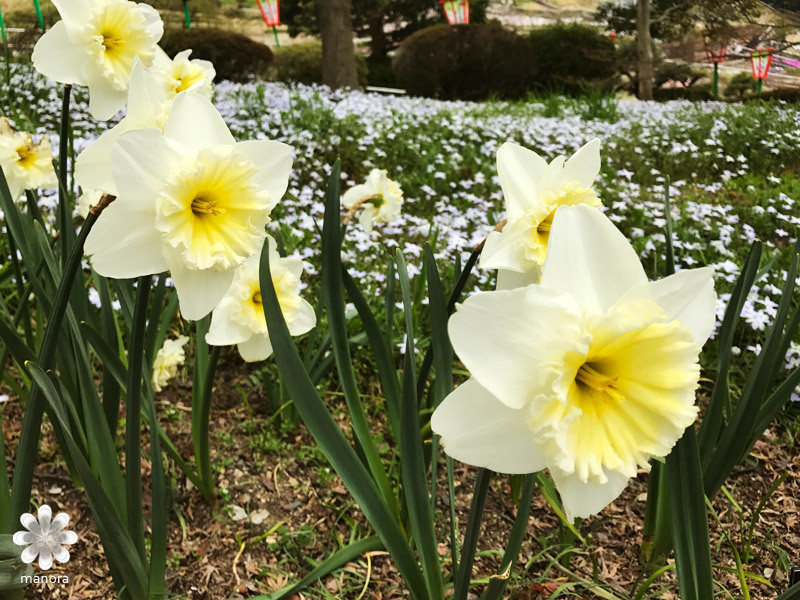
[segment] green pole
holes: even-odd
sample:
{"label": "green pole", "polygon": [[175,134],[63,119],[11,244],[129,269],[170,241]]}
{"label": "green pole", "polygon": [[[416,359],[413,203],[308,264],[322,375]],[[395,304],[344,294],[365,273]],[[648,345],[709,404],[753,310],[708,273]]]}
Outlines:
{"label": "green pole", "polygon": [[187,29],[191,29],[191,21],[189,9],[188,4],[188,0],[183,0],[183,4],[185,20],[185,25]]}
{"label": "green pole", "polygon": [[757,81],[757,94],[759,94],[759,96],[762,92],[762,89],[763,79],[759,78]]}
{"label": "green pole", "polygon": [[34,0],[34,4],[40,28],[44,33],[45,29],[45,26],[39,0]]}
{"label": "green pole", "polygon": [[713,92],[715,100],[718,100],[719,96],[718,87],[718,82],[719,78],[718,69],[719,63],[715,61],[714,65],[713,86]]}
{"label": "green pole", "polygon": [[0,9],[0,33],[2,36],[2,40],[5,51],[7,51],[7,45],[8,43],[7,38],[7,34],[1,8]]}
{"label": "green pole", "polygon": [[280,48],[280,45],[278,37],[277,28],[277,27],[273,25],[272,27],[275,41],[277,49],[278,48]]}

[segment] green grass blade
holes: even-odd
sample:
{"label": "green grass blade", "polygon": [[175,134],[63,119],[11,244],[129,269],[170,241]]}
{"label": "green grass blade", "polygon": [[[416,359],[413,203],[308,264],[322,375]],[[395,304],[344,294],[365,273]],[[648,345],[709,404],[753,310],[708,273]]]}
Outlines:
{"label": "green grass blade", "polygon": [[713,597],[713,576],[711,564],[709,536],[702,471],[694,428],[689,426],[666,460],[666,466],[674,548],[681,600],[707,600]]}
{"label": "green grass blade", "polygon": [[[92,276],[101,301],[100,314],[100,325],[102,342],[111,344],[105,341],[115,339],[119,343],[117,326],[107,279],[93,271]],[[102,390],[103,394],[103,408],[108,428],[112,435],[116,435],[119,417],[119,412],[121,393],[121,386],[125,383],[120,383],[112,374],[107,372],[106,364],[103,362]]]}
{"label": "green grass blade", "polygon": [[263,304],[268,327],[269,336],[283,381],[300,415],[327,458],[348,489],[392,556],[413,598],[420,600],[439,600],[430,598],[425,581],[396,517],[375,485],[367,470],[357,457],[317,392],[305,369],[300,356],[289,332],[273,286],[269,263],[269,253],[266,244],[260,261],[260,282]]}
{"label": "green grass blade", "polygon": [[295,584],[267,595],[256,596],[250,600],[280,600],[299,593],[316,581],[368,552],[383,550],[384,546],[378,536],[372,536],[348,545],[328,557],[301,580]]}

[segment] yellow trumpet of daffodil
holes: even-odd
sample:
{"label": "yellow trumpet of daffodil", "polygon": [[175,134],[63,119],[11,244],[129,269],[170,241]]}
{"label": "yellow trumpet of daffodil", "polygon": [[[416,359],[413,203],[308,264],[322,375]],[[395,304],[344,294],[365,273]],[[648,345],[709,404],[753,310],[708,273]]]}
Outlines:
{"label": "yellow trumpet of daffodil", "polygon": [[176,97],[164,129],[144,129],[126,132],[119,137],[112,150],[112,170],[118,197],[102,214],[86,240],[85,250],[98,274],[114,278],[130,278],[169,270],[177,292],[182,316],[190,320],[199,319],[210,313],[230,287],[236,268],[261,249],[272,210],[286,190],[292,162],[290,146],[273,140],[236,142],[220,115],[207,98],[182,92]]}
{"label": "yellow trumpet of daffodil", "polygon": [[497,167],[507,213],[507,222],[502,230],[490,233],[481,254],[480,264],[483,269],[498,269],[498,289],[506,289],[538,282],[546,256],[554,213],[560,206],[582,204],[598,207],[602,204],[591,187],[600,170],[600,140],[596,138],[586,144],[567,160],[563,155],[548,163],[534,151],[510,142],[503,144],[497,153]]}
{"label": "yellow trumpet of daffodil", "polygon": [[35,68],[44,75],[61,83],[89,86],[90,112],[95,118],[106,120],[113,116],[125,103],[132,68],[137,57],[148,68],[153,62],[157,44],[163,33],[163,24],[157,11],[149,5],[125,0],[53,0],[62,19],[41,37],[34,48],[32,59]]}
{"label": "yellow trumpet of daffodil", "polygon": [[471,373],[471,378],[446,398],[433,414],[431,426],[442,438],[446,453],[460,461],[506,473],[531,473],[548,467],[570,519],[594,515],[616,498],[639,468],[647,470],[650,457],[666,455],[696,417],[695,394],[700,374],[698,355],[715,324],[716,297],[711,267],[689,270],[649,283],[636,253],[616,227],[598,210],[581,204],[559,208],[555,214],[540,283],[514,289],[478,293],[466,300],[449,320],[449,333],[455,351]]}
{"label": "yellow trumpet of daffodil", "polygon": [[[231,287],[212,313],[212,320],[206,339],[207,344],[220,346],[236,344],[242,358],[249,362],[265,360],[273,351],[269,338],[262,300],[259,278],[260,252],[250,258],[237,270]],[[279,257],[273,237],[268,236],[272,281],[285,320],[291,335],[300,335],[312,329],[317,324],[314,308],[300,296],[300,278],[303,271],[302,259],[295,257]]]}

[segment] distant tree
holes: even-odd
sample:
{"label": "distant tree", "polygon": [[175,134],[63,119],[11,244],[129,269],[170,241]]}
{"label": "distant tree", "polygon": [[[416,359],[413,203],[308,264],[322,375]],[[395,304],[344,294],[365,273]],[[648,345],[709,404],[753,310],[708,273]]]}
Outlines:
{"label": "distant tree", "polygon": [[[372,56],[383,56],[410,35],[419,30],[445,21],[442,9],[438,0],[352,0],[352,21],[355,33],[360,37],[369,37]],[[314,0],[281,0],[281,16],[284,23],[288,26],[289,34],[294,36],[302,33],[316,35],[320,33],[320,24],[314,9]],[[470,0],[470,21],[476,23],[485,22],[489,0]]]}
{"label": "distant tree", "polygon": [[[705,30],[712,33],[728,28],[731,22],[755,19],[764,5],[758,0],[650,0],[651,8],[650,31],[651,36],[663,40],[673,40],[678,39],[700,22]],[[598,16],[609,24],[609,28],[619,33],[635,34],[637,30],[637,2],[620,2],[616,0],[603,0],[597,10]],[[797,0],[774,0],[775,3],[797,4]]]}
{"label": "distant tree", "polygon": [[653,100],[653,95],[654,69],[653,62],[653,53],[650,24],[651,16],[651,4],[650,0],[638,0],[637,5],[637,42],[638,72],[638,97],[643,100]]}

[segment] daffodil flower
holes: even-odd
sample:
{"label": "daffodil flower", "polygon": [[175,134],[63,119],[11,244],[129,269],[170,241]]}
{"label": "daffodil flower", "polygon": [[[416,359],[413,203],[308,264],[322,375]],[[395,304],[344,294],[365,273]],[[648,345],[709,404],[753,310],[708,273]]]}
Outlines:
{"label": "daffodil flower", "polygon": [[[140,60],[135,59],[131,74],[131,83],[128,94],[126,115],[120,122],[101,136],[78,155],[75,164],[75,180],[84,189],[88,188],[101,191],[113,195],[118,195],[112,172],[111,158],[113,145],[122,134],[132,130],[156,128],[163,131],[175,97],[174,89],[164,82],[165,74],[154,69],[146,70]],[[205,79],[199,79],[185,90],[186,94],[198,93],[205,96]],[[171,63],[164,53],[158,49],[164,60]],[[213,68],[210,76],[213,78]]]}
{"label": "daffodil flower", "polygon": [[399,217],[403,199],[403,193],[398,183],[388,178],[387,170],[373,169],[369,174],[364,184],[357,185],[351,188],[343,195],[342,202],[344,207],[353,211],[362,208],[359,222],[367,233],[372,232],[373,224],[379,222],[388,223]]}
{"label": "daffodil flower", "polygon": [[152,370],[152,387],[155,392],[160,392],[177,374],[178,367],[184,363],[185,359],[184,345],[190,340],[187,336],[180,336],[176,339],[166,339],[155,357]]}
{"label": "daffodil flower", "polygon": [[213,93],[213,82],[216,72],[211,62],[200,59],[189,59],[192,50],[185,50],[179,53],[172,59],[158,46],[156,53],[152,71],[159,79],[169,99],[174,98],[178,93],[192,89],[211,100]]}
{"label": "daffodil flower", "polygon": [[[249,258],[237,271],[232,284],[226,295],[212,313],[212,321],[206,337],[207,344],[220,346],[236,344],[243,359],[248,362],[266,360],[272,353],[262,302],[259,274],[260,253]],[[299,295],[300,278],[303,270],[302,260],[295,257],[279,257],[274,239],[268,236],[272,280],[283,315],[292,336],[300,335],[312,329],[316,323],[316,316],[313,307]]]}
{"label": "daffodil flower", "polygon": [[90,96],[90,112],[95,118],[106,120],[113,116],[125,103],[132,67],[137,56],[147,68],[153,63],[157,45],[163,33],[163,24],[157,11],[149,5],[125,0],[53,0],[62,19],[41,37],[34,48],[32,59],[35,68],[44,75],[61,83],[89,86]]}
{"label": "daffodil flower", "polygon": [[647,470],[650,457],[666,455],[697,415],[695,395],[700,373],[698,355],[714,326],[716,301],[711,268],[689,270],[649,283],[636,253],[608,218],[591,207],[580,205],[557,210],[540,283],[514,289],[479,293],[466,300],[449,321],[449,333],[455,351],[471,373],[471,378],[448,396],[432,415],[432,429],[441,436],[446,452],[459,461],[506,473],[531,473],[548,467],[570,519],[594,515],[616,498],[639,468]]}
{"label": "daffodil flower", "polygon": [[599,207],[601,203],[591,186],[600,169],[600,139],[594,139],[582,147],[568,160],[563,156],[559,156],[549,163],[533,151],[511,142],[504,143],[497,153],[497,170],[504,196],[507,215],[507,222],[501,232],[495,231],[489,234],[481,254],[480,265],[486,269],[498,269],[498,289],[506,289],[537,282],[546,257],[549,237],[555,212],[560,206],[582,204]]}
{"label": "daffodil flower", "polygon": [[285,192],[292,163],[290,146],[274,141],[249,141],[236,143],[221,116],[210,102],[201,96],[181,93],[175,100],[163,132],[158,129],[128,131],[119,137],[112,151],[112,170],[118,197],[102,214],[87,238],[85,249],[96,271],[106,277],[127,278],[158,273],[169,270],[177,292],[182,316],[192,321],[209,314],[230,287],[235,269],[261,249],[272,210]]}
{"label": "daffodil flower", "polygon": [[13,200],[17,200],[23,191],[36,188],[53,189],[57,188],[58,182],[53,166],[53,157],[49,141],[44,137],[36,144],[30,133],[14,131],[7,119],[3,118],[0,121],[0,164],[7,182]]}

